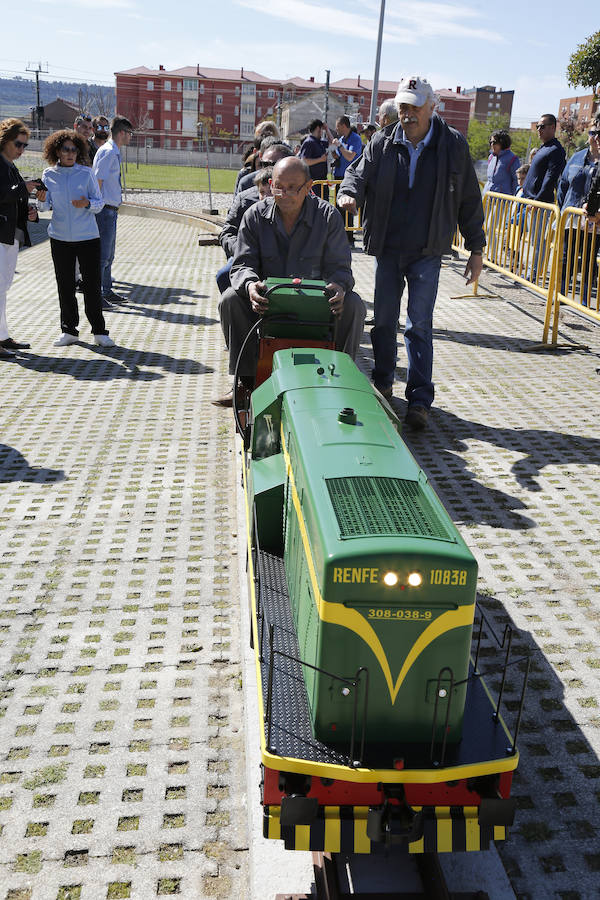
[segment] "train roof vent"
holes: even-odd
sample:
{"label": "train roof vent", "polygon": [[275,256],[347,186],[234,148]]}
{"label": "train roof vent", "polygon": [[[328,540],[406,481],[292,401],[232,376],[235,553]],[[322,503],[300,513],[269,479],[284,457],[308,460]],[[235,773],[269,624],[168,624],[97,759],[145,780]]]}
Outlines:
{"label": "train roof vent", "polygon": [[453,534],[432,504],[417,481],[385,477],[346,477],[342,478],[325,479],[342,538],[391,535],[426,537],[448,541],[455,541]]}

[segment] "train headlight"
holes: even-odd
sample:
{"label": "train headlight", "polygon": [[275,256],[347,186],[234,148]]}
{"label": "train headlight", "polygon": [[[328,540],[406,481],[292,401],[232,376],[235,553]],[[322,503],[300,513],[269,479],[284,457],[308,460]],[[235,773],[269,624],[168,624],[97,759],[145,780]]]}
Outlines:
{"label": "train headlight", "polygon": [[413,587],[417,587],[421,585],[423,580],[421,574],[417,572],[411,572],[408,577],[408,584]]}
{"label": "train headlight", "polygon": [[394,572],[388,572],[384,575],[383,580],[386,586],[392,587],[397,585],[399,580],[398,575]]}

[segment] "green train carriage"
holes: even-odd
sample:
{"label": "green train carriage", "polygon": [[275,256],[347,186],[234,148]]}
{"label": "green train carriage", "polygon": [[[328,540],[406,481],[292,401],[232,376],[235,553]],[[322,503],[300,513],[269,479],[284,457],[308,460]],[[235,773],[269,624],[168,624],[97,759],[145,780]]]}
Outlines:
{"label": "green train carriage", "polygon": [[[347,744],[356,726],[356,710],[367,712],[358,723],[370,745],[384,742],[423,743],[431,740],[434,717],[439,739],[445,729],[447,742],[460,741],[468,670],[477,577],[477,564],[365,378],[345,354],[329,351],[286,350],[275,355],[272,378],[253,393],[253,493],[259,515],[261,545],[280,542],[276,522],[283,529],[283,553],[290,603],[296,628],[314,734],[321,741]],[[358,669],[368,670],[368,698],[366,676],[350,689],[347,684]]]}

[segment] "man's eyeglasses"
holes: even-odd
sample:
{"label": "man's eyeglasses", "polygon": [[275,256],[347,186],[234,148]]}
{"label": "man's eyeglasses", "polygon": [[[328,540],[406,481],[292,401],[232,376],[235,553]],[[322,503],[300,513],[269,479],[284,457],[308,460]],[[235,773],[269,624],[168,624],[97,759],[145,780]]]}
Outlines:
{"label": "man's eyeglasses", "polygon": [[291,196],[297,195],[301,192],[302,188],[308,183],[305,181],[297,188],[281,188],[272,186],[271,191],[274,196],[293,195]]}
{"label": "man's eyeglasses", "polygon": [[260,167],[263,168],[268,168],[273,167],[274,163],[271,161],[265,161],[261,159],[260,162]]}
{"label": "man's eyeglasses", "polygon": [[549,123],[539,123],[535,126],[537,130],[541,130],[549,126],[551,124]]}
{"label": "man's eyeglasses", "polygon": [[28,142],[21,141],[17,139],[14,140],[15,147],[19,149],[23,149],[27,148],[28,144]]}
{"label": "man's eyeglasses", "polygon": [[101,125],[99,124],[94,126],[94,130],[97,132],[99,131],[103,131],[107,132],[111,129],[109,125]]}
{"label": "man's eyeglasses", "polygon": [[67,146],[63,146],[59,148],[59,152],[68,153],[68,154],[75,153],[75,154],[78,152],[76,147]]}

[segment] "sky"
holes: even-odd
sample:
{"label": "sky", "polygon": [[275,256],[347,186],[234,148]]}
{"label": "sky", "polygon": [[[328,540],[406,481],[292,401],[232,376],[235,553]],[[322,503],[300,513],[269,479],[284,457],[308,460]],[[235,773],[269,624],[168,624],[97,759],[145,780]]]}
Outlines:
{"label": "sky", "polygon": [[[64,0],[28,0],[26,18],[16,14],[4,22],[0,74],[8,78],[41,64],[47,71],[41,78],[114,84],[114,72],[143,65],[156,70],[162,64],[167,70],[188,65],[252,70],[277,78],[298,76],[324,82],[327,68],[332,82],[345,77],[373,78],[381,0],[275,0],[263,7],[255,0]],[[599,7],[590,0],[578,0],[572,13],[552,0],[432,2],[425,0],[386,0],[380,71],[381,80],[396,81],[408,73],[427,77],[435,89],[490,85],[515,92],[512,127],[525,127],[544,112],[557,112],[559,98],[591,92],[582,88],[569,88],[565,74],[570,54],[600,26]]]}

